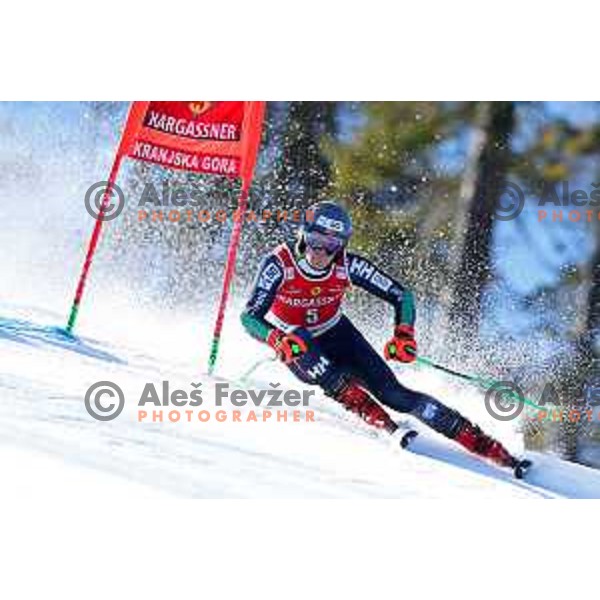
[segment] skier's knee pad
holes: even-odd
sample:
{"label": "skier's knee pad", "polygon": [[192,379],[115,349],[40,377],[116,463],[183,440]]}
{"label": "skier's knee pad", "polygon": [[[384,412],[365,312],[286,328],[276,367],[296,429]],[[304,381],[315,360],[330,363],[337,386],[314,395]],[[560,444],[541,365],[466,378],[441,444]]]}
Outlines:
{"label": "skier's knee pad", "polygon": [[421,394],[413,410],[411,411],[413,415],[436,431],[449,438],[454,438],[457,434],[465,420],[457,411],[449,408],[434,398]]}

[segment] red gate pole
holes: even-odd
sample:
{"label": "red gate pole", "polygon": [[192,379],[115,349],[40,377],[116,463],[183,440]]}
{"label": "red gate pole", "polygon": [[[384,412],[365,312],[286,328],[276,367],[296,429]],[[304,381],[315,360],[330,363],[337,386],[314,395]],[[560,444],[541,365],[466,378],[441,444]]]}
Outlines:
{"label": "red gate pole", "polygon": [[251,178],[244,178],[238,204],[237,215],[234,219],[234,224],[228,250],[225,272],[218,311],[213,334],[210,353],[208,369],[209,374],[213,373],[218,353],[221,333],[223,325],[225,311],[231,284],[235,271],[236,258],[242,231],[243,223],[248,202],[248,198],[251,182]]}
{"label": "red gate pole", "polygon": [[112,190],[115,186],[118,174],[123,157],[127,155],[132,144],[142,124],[142,120],[148,106],[149,101],[134,101],[130,105],[125,125],[112,166],[95,225],[89,241],[86,255],[76,290],[74,300],[71,307],[66,332],[71,335],[75,324],[83,295],[87,278],[100,237],[104,217],[110,200]]}
{"label": "red gate pole", "polygon": [[71,308],[66,330],[67,334],[71,334],[75,324],[83,295],[87,278],[99,240],[105,214],[111,197],[111,191],[115,184],[122,159],[122,155],[119,151],[113,162],[106,188],[105,188],[101,205],[92,234],[90,238],[86,255],[79,279],[74,299]]}

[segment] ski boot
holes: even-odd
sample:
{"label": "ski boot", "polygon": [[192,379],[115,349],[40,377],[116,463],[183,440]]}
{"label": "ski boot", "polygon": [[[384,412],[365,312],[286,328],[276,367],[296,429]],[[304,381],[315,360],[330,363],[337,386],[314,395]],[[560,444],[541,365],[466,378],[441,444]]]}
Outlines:
{"label": "ski boot", "polygon": [[348,410],[360,416],[368,424],[380,429],[383,429],[389,433],[394,433],[398,427],[384,409],[370,396],[368,392],[355,383],[350,383],[343,386],[341,390],[336,394],[335,399],[343,405]]}
{"label": "ski boot", "polygon": [[506,467],[512,469],[516,478],[521,479],[523,478],[527,470],[531,465],[531,461],[527,460],[520,460],[511,455],[507,449],[498,441],[484,433],[481,428],[465,419],[454,439],[458,443],[470,451],[474,453],[490,460],[501,467]]}
{"label": "ski boot", "polygon": [[341,390],[333,397],[348,410],[360,416],[365,422],[377,428],[382,429],[391,435],[398,438],[399,444],[402,448],[406,448],[409,444],[419,433],[411,429],[399,427],[392,419],[388,413],[370,395],[370,394],[356,383],[351,382],[344,385]]}

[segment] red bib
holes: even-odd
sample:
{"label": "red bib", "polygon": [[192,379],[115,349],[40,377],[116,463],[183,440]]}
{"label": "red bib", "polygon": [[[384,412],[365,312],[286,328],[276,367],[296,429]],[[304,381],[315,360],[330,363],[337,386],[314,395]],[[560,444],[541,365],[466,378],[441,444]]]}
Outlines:
{"label": "red bib", "polygon": [[346,291],[350,284],[344,253],[337,257],[325,275],[320,277],[310,277],[301,271],[292,253],[287,245],[283,244],[275,249],[274,254],[280,261],[283,267],[284,277],[268,315],[272,324],[285,331],[295,327],[304,327],[315,333],[320,333],[332,326],[341,316],[340,306]]}

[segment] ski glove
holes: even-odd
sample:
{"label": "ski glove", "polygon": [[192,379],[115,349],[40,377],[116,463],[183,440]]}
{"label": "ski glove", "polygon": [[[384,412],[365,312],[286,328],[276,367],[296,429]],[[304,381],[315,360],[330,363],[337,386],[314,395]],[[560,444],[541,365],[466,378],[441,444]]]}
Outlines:
{"label": "ski glove", "polygon": [[387,342],[384,348],[384,355],[387,360],[396,360],[405,363],[411,363],[416,359],[417,351],[417,344],[414,335],[414,327],[409,325],[400,325],[395,327],[394,336],[391,340]]}
{"label": "ski glove", "polygon": [[267,342],[275,351],[279,359],[283,361],[287,365],[301,356],[308,350],[307,343],[298,335],[294,333],[287,334],[275,328],[267,338]]}

